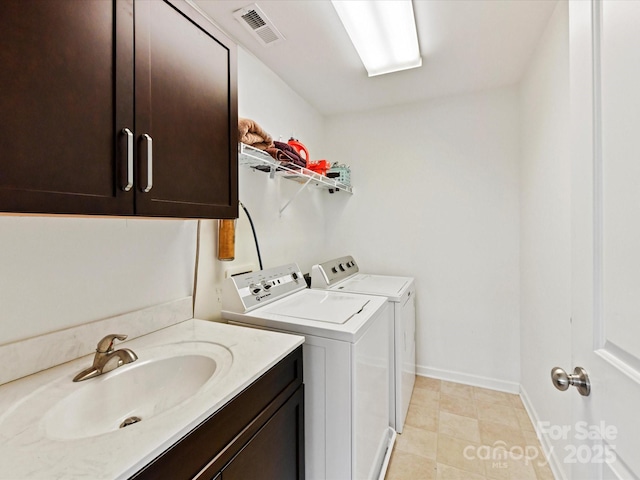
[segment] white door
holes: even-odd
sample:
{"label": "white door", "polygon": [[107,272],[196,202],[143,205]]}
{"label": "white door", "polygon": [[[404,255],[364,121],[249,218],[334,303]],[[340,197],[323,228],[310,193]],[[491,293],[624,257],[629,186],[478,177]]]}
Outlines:
{"label": "white door", "polygon": [[591,378],[590,396],[581,396],[573,387],[563,394],[572,396],[573,418],[566,433],[571,441],[563,460],[571,465],[572,478],[578,480],[594,478],[640,478],[640,1],[606,0],[602,2],[570,1],[570,37],[572,133],[572,326],[573,366],[583,367]]}

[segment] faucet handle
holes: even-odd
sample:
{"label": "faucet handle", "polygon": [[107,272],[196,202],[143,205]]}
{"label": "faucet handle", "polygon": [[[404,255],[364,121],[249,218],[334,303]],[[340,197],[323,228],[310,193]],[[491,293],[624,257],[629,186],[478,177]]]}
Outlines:
{"label": "faucet handle", "polygon": [[121,341],[126,339],[128,335],[120,334],[109,334],[103,338],[98,342],[96,351],[99,353],[110,353],[113,349],[113,344],[116,338]]}

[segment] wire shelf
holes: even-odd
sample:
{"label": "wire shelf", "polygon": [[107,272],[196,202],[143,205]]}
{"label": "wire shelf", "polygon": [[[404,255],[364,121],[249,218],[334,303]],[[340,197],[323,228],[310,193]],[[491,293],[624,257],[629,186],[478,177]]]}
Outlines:
{"label": "wire shelf", "polygon": [[239,165],[268,173],[273,177],[276,175],[292,181],[325,189],[331,193],[342,191],[351,194],[353,193],[351,186],[307,169],[303,168],[291,163],[284,164],[277,161],[266,152],[242,143],[238,143],[238,151]]}

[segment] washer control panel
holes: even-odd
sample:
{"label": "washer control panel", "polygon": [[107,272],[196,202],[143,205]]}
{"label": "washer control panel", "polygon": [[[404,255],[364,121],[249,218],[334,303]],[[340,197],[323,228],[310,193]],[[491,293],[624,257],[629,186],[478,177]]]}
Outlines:
{"label": "washer control panel", "polygon": [[282,266],[234,276],[226,280],[232,284],[231,291],[228,288],[223,297],[223,304],[226,297],[234,295],[237,296],[246,311],[302,289],[306,288],[306,283],[302,274],[296,263]]}

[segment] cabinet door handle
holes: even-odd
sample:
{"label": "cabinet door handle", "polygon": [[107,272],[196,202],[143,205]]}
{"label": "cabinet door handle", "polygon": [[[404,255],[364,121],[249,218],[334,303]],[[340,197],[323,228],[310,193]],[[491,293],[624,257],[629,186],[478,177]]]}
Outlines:
{"label": "cabinet door handle", "polygon": [[130,191],[133,185],[133,151],[134,147],[133,140],[133,132],[129,128],[125,128],[121,131],[126,137],[127,149],[126,158],[127,156],[126,179],[123,183],[122,189],[126,192]]}
{"label": "cabinet door handle", "polygon": [[152,145],[153,143],[151,135],[145,134],[144,133],[143,137],[146,141],[147,145],[147,183],[145,188],[143,188],[143,192],[147,193],[152,189],[153,185],[153,158]]}

